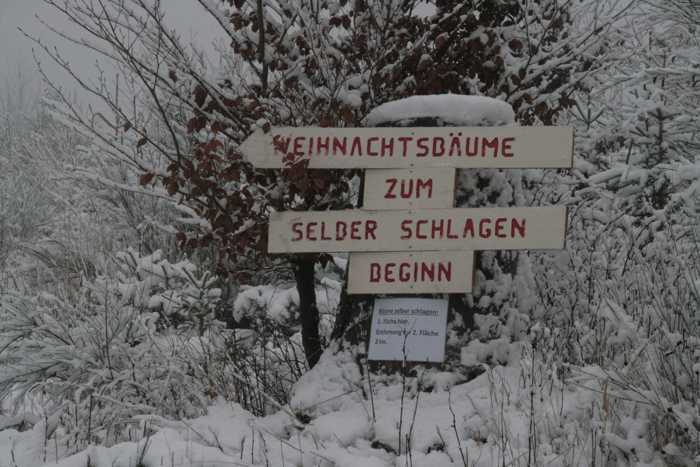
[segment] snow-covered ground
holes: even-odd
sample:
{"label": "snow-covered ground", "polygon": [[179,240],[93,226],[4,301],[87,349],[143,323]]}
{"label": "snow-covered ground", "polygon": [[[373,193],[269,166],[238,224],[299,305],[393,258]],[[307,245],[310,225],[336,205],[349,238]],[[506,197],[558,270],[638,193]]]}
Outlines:
{"label": "snow-covered ground", "polygon": [[[398,375],[367,374],[367,367],[359,367],[352,351],[326,352],[320,363],[297,383],[289,405],[266,417],[257,417],[236,404],[221,400],[213,401],[207,415],[195,419],[176,421],[154,416],[142,416],[135,420],[134,440],[110,446],[87,446],[76,455],[61,459],[62,447],[49,435],[44,421],[36,419],[33,428],[21,432],[11,428],[0,432],[0,466],[23,467],[51,466],[78,467],[199,466],[203,467],[250,466],[388,467],[393,466],[435,467],[462,466],[478,467],[539,465],[558,466],[589,466],[601,453],[600,442],[624,454],[631,462],[617,465],[653,466],[671,465],[677,450],[673,445],[664,446],[666,455],[654,450],[645,436],[650,420],[644,417],[644,398],[623,400],[621,393],[605,383],[604,374],[592,367],[573,372],[565,369],[552,373],[536,359],[524,357],[518,365],[492,367],[466,383],[462,374],[425,370],[404,380]],[[634,408],[620,424],[621,404]],[[568,379],[559,378],[570,371]]]}

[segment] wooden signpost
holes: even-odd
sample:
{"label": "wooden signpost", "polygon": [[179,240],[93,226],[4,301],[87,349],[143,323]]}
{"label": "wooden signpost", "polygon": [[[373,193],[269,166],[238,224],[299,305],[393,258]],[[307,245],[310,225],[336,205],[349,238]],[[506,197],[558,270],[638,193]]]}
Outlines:
{"label": "wooden signpost", "polygon": [[[336,169],[365,168],[364,209],[339,211],[277,212],[270,215],[268,252],[276,253],[350,252],[347,290],[348,294],[447,294],[472,292],[474,250],[559,249],[565,247],[566,207],[454,208],[456,168],[571,168],[573,161],[573,129],[566,127],[504,127],[337,128],[273,128],[268,132],[256,131],[239,148],[254,166],[264,168],[278,169],[303,160],[313,169]],[[443,361],[448,300],[395,298],[375,300],[369,351],[369,360]]]}
{"label": "wooden signpost", "polygon": [[381,168],[443,167],[460,168],[564,168],[572,166],[573,143],[573,129],[568,127],[502,127],[335,128],[272,128],[267,134],[258,129],[238,148],[254,166],[262,168],[277,169],[301,159],[308,159],[310,168],[316,169]]}
{"label": "wooden signpost", "polygon": [[455,169],[449,168],[426,168],[424,169],[383,169],[367,170],[365,173],[363,205],[364,209],[373,210],[418,209],[451,208],[454,203],[455,177]]}
{"label": "wooden signpost", "polygon": [[270,216],[268,252],[273,253],[349,252],[460,250],[560,249],[564,247],[566,216],[566,208],[559,206],[547,207],[479,208],[452,208],[448,209],[371,211],[362,209],[333,211],[290,211],[274,213]]}
{"label": "wooden signpost", "polygon": [[381,294],[389,292],[397,294],[422,294],[435,293],[442,294],[471,292],[473,280],[473,250],[453,251],[392,252],[388,253],[357,253],[349,256],[347,293],[352,294]]}

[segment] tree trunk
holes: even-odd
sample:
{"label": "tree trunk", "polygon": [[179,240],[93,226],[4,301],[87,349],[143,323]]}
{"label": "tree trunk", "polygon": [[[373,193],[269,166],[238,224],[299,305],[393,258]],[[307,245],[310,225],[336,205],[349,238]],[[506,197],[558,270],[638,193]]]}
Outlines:
{"label": "tree trunk", "polygon": [[310,367],[314,367],[320,358],[322,351],[321,341],[319,333],[319,312],[316,301],[315,284],[315,260],[311,258],[300,258],[295,264],[294,269],[297,289],[299,294],[299,309],[301,324],[302,342],[307,360]]}

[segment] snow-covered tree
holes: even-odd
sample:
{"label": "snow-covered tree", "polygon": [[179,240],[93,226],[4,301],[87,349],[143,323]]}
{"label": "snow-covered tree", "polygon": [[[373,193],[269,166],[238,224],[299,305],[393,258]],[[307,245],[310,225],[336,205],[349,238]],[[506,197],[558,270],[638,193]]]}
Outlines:
{"label": "snow-covered tree", "polygon": [[[576,93],[585,89],[592,78],[616,56],[603,47],[615,22],[627,11],[630,2],[609,7],[606,2],[557,2],[544,1],[527,1],[436,2],[428,17],[404,18],[401,27],[391,30],[370,88],[375,99],[380,102],[413,95],[449,93],[488,96],[506,101],[514,108],[517,123],[527,125],[555,124],[565,111],[574,105]],[[464,327],[470,328],[475,317],[483,338],[507,335],[517,341],[535,316],[530,267],[527,256],[516,252],[485,252],[476,254],[479,273],[474,297],[465,297],[466,303],[460,307]],[[456,205],[476,207],[488,205],[507,206],[558,202],[561,198],[541,196],[549,191],[552,175],[539,170],[460,170]],[[402,124],[422,125],[450,124],[450,122],[419,118]],[[599,10],[597,15],[589,14],[591,7]]]}

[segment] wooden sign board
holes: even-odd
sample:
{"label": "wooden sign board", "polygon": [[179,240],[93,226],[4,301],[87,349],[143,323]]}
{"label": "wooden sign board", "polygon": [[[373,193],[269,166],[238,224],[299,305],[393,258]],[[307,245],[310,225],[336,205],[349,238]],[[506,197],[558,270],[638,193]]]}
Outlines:
{"label": "wooden sign board", "polygon": [[448,300],[441,299],[390,298],[375,300],[373,310],[368,356],[369,360],[432,362],[444,362],[448,306]]}
{"label": "wooden sign board", "polygon": [[284,212],[273,213],[270,217],[268,241],[268,252],[273,253],[338,252],[466,250],[559,249],[564,247],[566,224],[566,208],[559,206],[549,207],[480,208],[457,208],[411,211],[406,210],[386,211],[359,210]]}
{"label": "wooden sign board", "polygon": [[473,274],[473,251],[432,251],[428,252],[354,253],[350,255],[349,264],[347,290],[348,294],[379,294],[466,293],[472,292]]}
{"label": "wooden sign board", "polygon": [[455,178],[455,169],[449,168],[425,168],[420,170],[408,169],[385,169],[367,170],[365,173],[363,203],[364,209],[377,210],[416,209],[449,208],[454,205]]}
{"label": "wooden sign board", "polygon": [[571,168],[573,161],[573,129],[569,127],[505,127],[334,128],[304,127],[286,127],[272,128],[266,133],[261,130],[256,131],[240,145],[239,150],[255,167],[277,169],[303,159],[309,159],[309,168],[318,169],[448,167],[457,168]]}

